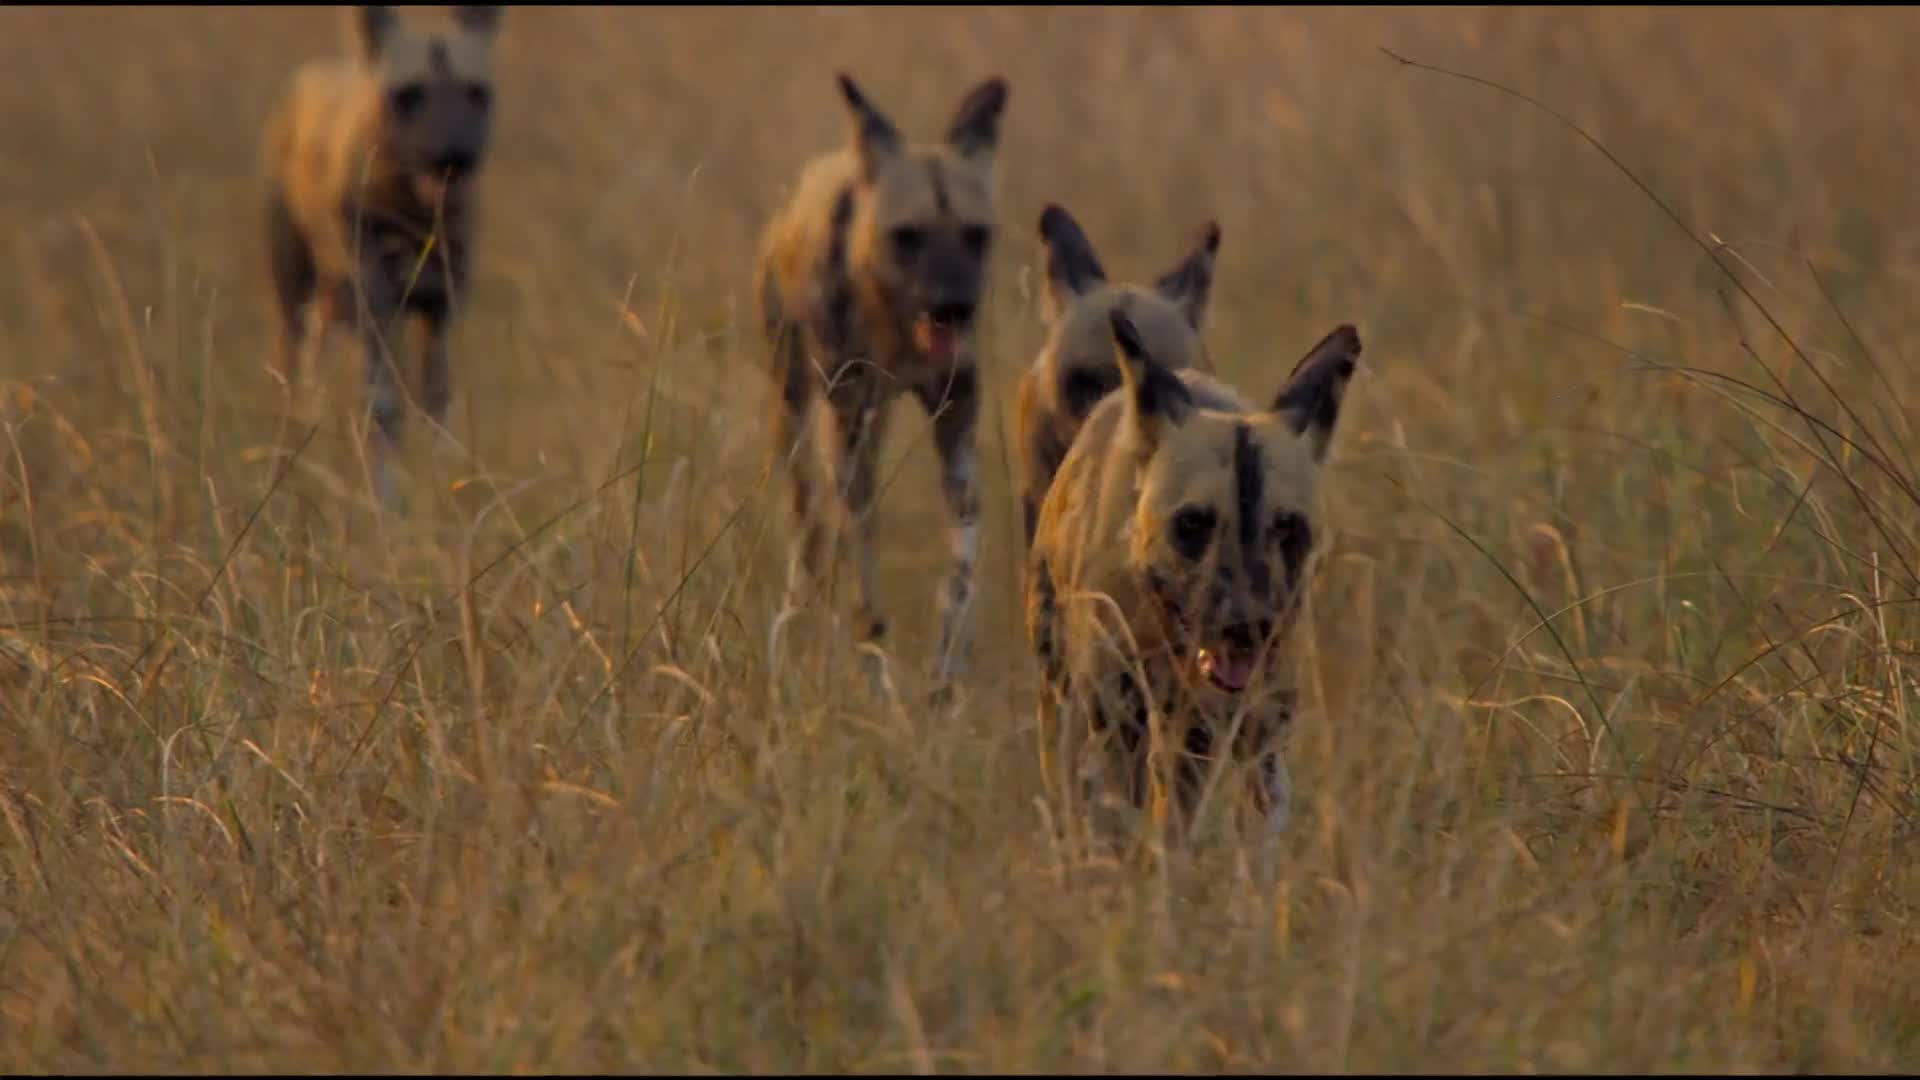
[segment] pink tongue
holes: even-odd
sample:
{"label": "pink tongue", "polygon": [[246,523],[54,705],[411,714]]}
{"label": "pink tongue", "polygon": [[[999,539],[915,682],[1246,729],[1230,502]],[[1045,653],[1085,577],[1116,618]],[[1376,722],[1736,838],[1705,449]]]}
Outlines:
{"label": "pink tongue", "polygon": [[418,173],[413,176],[415,196],[428,206],[437,207],[441,205],[447,193],[448,184],[442,177],[430,174]]}
{"label": "pink tongue", "polygon": [[919,321],[917,329],[921,347],[932,358],[945,358],[951,354],[955,345],[956,335],[951,328],[933,323],[931,320],[923,318]]}
{"label": "pink tongue", "polygon": [[1198,665],[1202,671],[1223,688],[1234,691],[1244,690],[1250,680],[1253,666],[1251,655],[1237,650],[1223,653],[1201,648],[1197,656]]}

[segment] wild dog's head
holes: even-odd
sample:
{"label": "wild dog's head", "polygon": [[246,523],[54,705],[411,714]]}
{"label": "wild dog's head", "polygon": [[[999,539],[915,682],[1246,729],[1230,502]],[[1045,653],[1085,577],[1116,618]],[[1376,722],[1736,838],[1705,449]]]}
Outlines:
{"label": "wild dog's head", "polygon": [[1207,367],[1206,354],[1199,332],[1206,314],[1221,233],[1215,222],[1203,224],[1189,252],[1148,287],[1111,283],[1086,234],[1065,208],[1049,204],[1043,211],[1038,227],[1046,253],[1045,312],[1053,327],[1044,351],[1052,399],[1066,418],[1078,424],[1098,401],[1121,384],[1121,374],[1114,364],[1111,312],[1124,312],[1154,361],[1168,368]]}
{"label": "wild dog's head", "polygon": [[851,114],[859,181],[865,193],[851,227],[849,253],[858,272],[898,315],[918,350],[935,359],[949,358],[971,334],[984,291],[987,266],[996,222],[993,161],[1009,87],[997,76],[978,85],[962,100],[941,143],[911,144],[846,74],[838,80]]}
{"label": "wild dog's head", "polygon": [[1289,629],[1306,586],[1308,561],[1315,544],[1315,491],[1361,347],[1355,328],[1343,324],[1308,352],[1266,410],[1215,409],[1158,359],[1126,315],[1111,315],[1111,333],[1118,350],[1123,415],[1117,451],[1134,455],[1137,499],[1131,523],[1130,564],[1163,617],[1165,632],[1183,675],[1229,695],[1245,690],[1268,661],[1268,648]]}
{"label": "wild dog's head", "polygon": [[425,205],[437,206],[464,193],[468,180],[484,162],[490,141],[493,107],[493,47],[503,9],[495,4],[452,7],[452,26],[442,29],[408,27],[395,7],[361,6],[354,21],[365,61],[378,73],[382,96],[380,148],[387,162],[406,177],[413,194]]}

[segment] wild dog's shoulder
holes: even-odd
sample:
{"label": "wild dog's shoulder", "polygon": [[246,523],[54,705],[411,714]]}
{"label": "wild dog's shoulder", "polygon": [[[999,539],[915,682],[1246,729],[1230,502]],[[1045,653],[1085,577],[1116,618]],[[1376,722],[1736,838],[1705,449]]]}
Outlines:
{"label": "wild dog's shoulder", "polygon": [[379,91],[376,77],[362,64],[352,60],[328,58],[309,61],[295,69],[267,119],[262,148],[267,168],[275,171],[292,168],[313,169],[316,157],[333,154],[367,136],[378,122]]}
{"label": "wild dog's shoulder", "polygon": [[1038,365],[1028,367],[1019,376],[1015,392],[1015,435],[1024,484],[1021,494],[1024,536],[1028,545],[1032,544],[1043,498],[1070,445],[1070,435],[1065,433],[1058,409],[1052,404],[1052,381]]}
{"label": "wild dog's shoulder", "polygon": [[[1048,563],[1056,581],[1078,582],[1087,552],[1117,530],[1098,526],[1110,509],[1108,451],[1122,414],[1104,407],[1105,401],[1089,415],[1058,461],[1043,492],[1038,494],[1030,540],[1030,558]],[[1049,433],[1052,428],[1034,425],[1035,434]]]}
{"label": "wild dog's shoulder", "polygon": [[316,118],[355,112],[369,112],[377,102],[379,88],[378,75],[363,63],[350,58],[321,58],[307,61],[295,68],[288,78],[273,114],[275,120],[295,119],[310,123]]}
{"label": "wild dog's shoulder", "polygon": [[1048,684],[1057,686],[1064,676],[1065,659],[1063,643],[1060,638],[1058,590],[1050,561],[1046,556],[1031,552],[1024,568],[1025,626],[1030,644],[1040,663],[1042,676]]}
{"label": "wild dog's shoulder", "polygon": [[813,262],[831,246],[836,234],[844,234],[860,195],[856,161],[851,151],[840,149],[814,157],[802,168],[792,188],[768,222],[761,237],[761,260],[797,270],[802,264]]}
{"label": "wild dog's shoulder", "polygon": [[859,194],[852,154],[842,151],[818,156],[803,169],[795,188],[764,229],[756,269],[756,297],[766,332],[773,333],[778,324],[789,320],[809,326],[827,347],[841,347],[851,339],[854,302],[848,255],[848,237]]}

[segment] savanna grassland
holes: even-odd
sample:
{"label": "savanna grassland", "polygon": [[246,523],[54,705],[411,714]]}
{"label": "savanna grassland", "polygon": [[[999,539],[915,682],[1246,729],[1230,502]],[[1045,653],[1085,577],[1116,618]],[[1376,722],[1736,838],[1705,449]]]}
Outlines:
{"label": "savanna grassland", "polygon": [[[6,9],[0,16],[0,1067],[8,1071],[818,1071],[1911,1070],[1920,1066],[1920,759],[1920,390],[1914,178],[1920,175],[1920,16],[1899,10],[621,9],[508,11],[475,289],[456,344],[454,430],[471,457],[437,455],[413,423],[402,514],[376,514],[361,466],[358,356],[339,338],[300,422],[273,372],[256,134],[291,64],[344,47],[341,16],[325,9]],[[1223,375],[1264,398],[1326,329],[1353,321],[1366,348],[1335,446],[1325,550],[1297,651],[1302,707],[1289,750],[1299,796],[1275,881],[1233,829],[1118,863],[1057,842],[1035,759],[1032,664],[1021,631],[1011,426],[1013,377],[1040,342],[1035,221],[1055,199],[1081,219],[1116,277],[1150,278],[1212,217],[1225,233],[1207,336]],[[926,417],[903,401],[884,455],[881,600],[895,629],[898,702],[871,700],[846,637],[816,612],[768,662],[789,529],[784,475],[767,471],[768,377],[747,294],[756,233],[807,156],[846,137],[833,71],[846,67],[907,131],[930,138],[971,83],[998,71],[1012,86],[1000,155],[1004,217],[986,320],[985,512],[975,683],[955,716],[921,709],[944,532]],[[1400,64],[1381,48],[1534,93],[1603,143],[1651,194],[1564,123],[1493,88]]]}

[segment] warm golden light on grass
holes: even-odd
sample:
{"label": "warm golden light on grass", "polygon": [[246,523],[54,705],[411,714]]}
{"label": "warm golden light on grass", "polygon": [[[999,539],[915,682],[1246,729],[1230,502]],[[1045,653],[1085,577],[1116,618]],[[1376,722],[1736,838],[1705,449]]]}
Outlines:
{"label": "warm golden light on grass", "polygon": [[[1920,1057],[1915,811],[1920,811],[1920,471],[1911,189],[1920,161],[1910,10],[510,9],[502,29],[497,153],[488,166],[472,310],[454,335],[453,456],[415,419],[402,465],[406,513],[376,515],[362,470],[359,356],[339,344],[294,410],[272,372],[257,129],[291,64],[336,45],[328,10],[42,7],[0,16],[0,565],[0,1066],[13,1071],[1912,1071]],[[1036,763],[1032,663],[1020,629],[1011,386],[1042,337],[1032,288],[1040,207],[1069,204],[1116,266],[1148,266],[1197,219],[1222,224],[1208,348],[1228,381],[1265,388],[1329,325],[1354,322],[1367,344],[1333,451],[1330,533],[1297,652],[1301,709],[1288,756],[1298,796],[1275,881],[1261,880],[1253,838],[1215,821],[1187,847],[1109,858],[1066,843]],[[975,684],[957,717],[923,713],[930,590],[945,550],[925,416],[901,408],[884,459],[880,550],[898,702],[871,701],[845,619],[803,612],[767,658],[785,574],[786,492],[765,460],[771,385],[747,293],[755,237],[801,160],[846,136],[832,73],[843,66],[921,131],[969,84],[997,71],[1010,82],[980,442],[985,491]],[[1533,94],[1588,131],[1677,213],[1703,248],[1576,132],[1498,91],[1396,63],[1380,47]]]}

